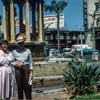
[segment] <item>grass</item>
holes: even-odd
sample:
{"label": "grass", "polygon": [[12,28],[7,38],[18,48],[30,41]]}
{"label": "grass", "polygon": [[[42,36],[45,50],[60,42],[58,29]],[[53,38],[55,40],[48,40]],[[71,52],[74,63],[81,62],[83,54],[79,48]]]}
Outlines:
{"label": "grass", "polygon": [[71,100],[100,100],[100,94],[85,94],[87,95],[80,96],[73,99]]}

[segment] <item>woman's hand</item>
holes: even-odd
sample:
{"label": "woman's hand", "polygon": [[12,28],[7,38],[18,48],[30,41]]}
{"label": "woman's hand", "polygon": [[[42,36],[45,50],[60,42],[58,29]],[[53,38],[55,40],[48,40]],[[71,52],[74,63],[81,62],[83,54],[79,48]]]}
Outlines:
{"label": "woman's hand", "polygon": [[16,67],[17,67],[21,68],[22,66],[22,64],[18,63],[16,63]]}
{"label": "woman's hand", "polygon": [[33,74],[32,71],[30,71],[29,76],[30,77],[32,78]]}
{"label": "woman's hand", "polygon": [[16,61],[15,64],[16,62],[15,66],[21,68],[26,67],[28,65],[20,62],[21,61]]}
{"label": "woman's hand", "polygon": [[23,64],[22,62],[21,67],[27,67],[27,64]]}

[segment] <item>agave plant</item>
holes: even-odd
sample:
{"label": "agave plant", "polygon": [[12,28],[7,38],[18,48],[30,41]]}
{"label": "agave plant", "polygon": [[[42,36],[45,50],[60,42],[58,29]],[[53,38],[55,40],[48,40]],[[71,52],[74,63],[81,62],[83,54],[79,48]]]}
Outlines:
{"label": "agave plant", "polygon": [[92,92],[96,92],[94,90],[94,87],[100,86],[100,73],[99,66],[97,65],[93,66],[95,65],[88,64],[85,62],[81,62],[78,64],[74,62],[72,62],[69,64],[69,68],[65,69],[64,75],[64,79],[67,87],[68,92],[72,93],[71,92],[75,95],[79,94],[83,94]]}

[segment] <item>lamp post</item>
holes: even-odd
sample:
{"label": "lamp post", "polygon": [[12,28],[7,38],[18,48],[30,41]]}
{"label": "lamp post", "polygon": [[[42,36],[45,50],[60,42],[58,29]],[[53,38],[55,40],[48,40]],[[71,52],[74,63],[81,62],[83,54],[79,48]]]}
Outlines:
{"label": "lamp post", "polygon": [[80,34],[81,46],[81,59],[83,59],[83,41],[84,37],[81,31],[81,28],[80,30]]}
{"label": "lamp post", "polygon": [[81,31],[81,48],[82,46],[81,53],[81,57],[83,60],[83,41],[84,37]]}

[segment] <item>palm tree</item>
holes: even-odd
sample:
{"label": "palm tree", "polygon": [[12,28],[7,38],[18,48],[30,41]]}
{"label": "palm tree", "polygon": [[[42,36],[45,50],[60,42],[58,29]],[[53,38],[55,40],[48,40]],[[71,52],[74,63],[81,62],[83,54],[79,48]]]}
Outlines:
{"label": "palm tree", "polygon": [[45,5],[44,8],[47,13],[47,11],[54,12],[55,12],[57,16],[57,29],[58,43],[58,51],[60,48],[60,42],[59,29],[59,20],[60,14],[64,9],[67,5],[67,2],[63,0],[61,0],[57,2],[56,0],[52,0],[50,5]]}

